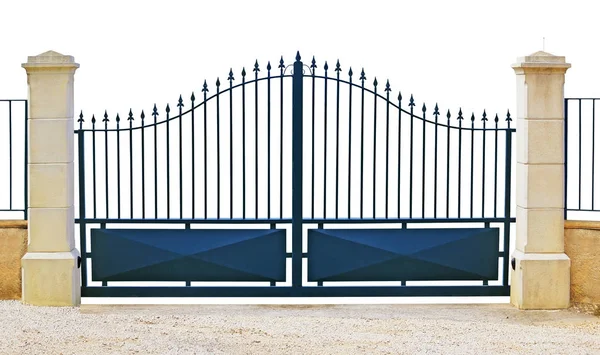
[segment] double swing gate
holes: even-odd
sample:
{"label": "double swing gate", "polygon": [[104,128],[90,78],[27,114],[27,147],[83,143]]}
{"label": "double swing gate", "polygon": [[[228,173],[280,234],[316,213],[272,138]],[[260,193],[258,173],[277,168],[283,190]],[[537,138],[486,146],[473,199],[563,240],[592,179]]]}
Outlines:
{"label": "double swing gate", "polygon": [[500,296],[509,295],[508,268],[511,227],[515,221],[511,207],[513,130],[510,117],[464,115],[418,106],[413,98],[393,95],[388,81],[382,88],[375,78],[371,85],[364,72],[343,74],[339,61],[331,71],[326,62],[320,69],[314,59],[306,66],[298,53],[293,64],[287,66],[281,58],[277,67],[253,65],[253,75],[242,69],[240,78],[231,71],[225,84],[218,79],[214,88],[204,83],[201,95],[191,95],[189,101],[180,97],[176,106],[121,116],[80,117],[75,133],[78,206],[75,220],[80,239],[83,296],[257,297],[316,296]]}

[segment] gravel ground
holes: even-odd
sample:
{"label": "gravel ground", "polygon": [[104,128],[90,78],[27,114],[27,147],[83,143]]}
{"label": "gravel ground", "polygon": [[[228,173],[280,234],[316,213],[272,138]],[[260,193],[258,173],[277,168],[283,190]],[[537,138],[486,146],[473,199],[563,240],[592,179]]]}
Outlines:
{"label": "gravel ground", "polygon": [[0,301],[0,354],[265,354],[546,354],[600,354],[600,317],[568,311],[519,311],[507,305],[297,305],[292,306],[270,305],[221,305],[127,306],[85,305],[80,308],[58,308],[25,306],[15,301]]}

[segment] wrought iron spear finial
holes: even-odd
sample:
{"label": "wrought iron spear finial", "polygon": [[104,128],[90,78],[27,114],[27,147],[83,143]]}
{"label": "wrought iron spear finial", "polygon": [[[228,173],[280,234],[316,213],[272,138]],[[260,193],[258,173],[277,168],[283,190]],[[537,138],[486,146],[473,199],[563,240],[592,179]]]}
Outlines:
{"label": "wrought iron spear finial", "polygon": [[206,80],[204,80],[202,92],[206,92],[210,91],[208,89]]}
{"label": "wrought iron spear finial", "polygon": [[96,121],[94,113],[93,115],[91,121],[93,125],[95,125]]}
{"label": "wrought iron spear finial", "polygon": [[451,115],[450,110],[448,108],[447,115],[446,115],[448,122],[448,126],[450,121]]}
{"label": "wrought iron spear finial", "polygon": [[362,68],[361,72],[360,77],[359,79],[363,81],[366,80],[365,71],[364,73],[364,68]]}
{"label": "wrought iron spear finial", "polygon": [[140,116],[140,117],[142,121],[143,122],[145,118],[145,114],[143,110],[142,109]]}
{"label": "wrought iron spear finial", "polygon": [[342,71],[341,70],[339,59],[338,58],[336,65],[335,71],[338,72]]}
{"label": "wrought iron spear finial", "polygon": [[180,98],[179,96],[177,107],[184,107],[182,96],[180,94]]}
{"label": "wrought iron spear finial", "polygon": [[301,59],[301,57],[299,51],[297,51],[296,58],[295,57],[296,61],[300,61]]}
{"label": "wrought iron spear finial", "polygon": [[128,120],[130,121],[134,120],[133,115],[131,107],[128,115]]}
{"label": "wrought iron spear finial", "polygon": [[278,69],[279,68],[283,71],[285,67],[284,63],[283,56],[281,56],[281,60],[280,58]]}
{"label": "wrought iron spear finial", "polygon": [[120,117],[118,113],[117,114],[115,119],[117,123],[117,125],[119,125],[120,121]]}
{"label": "wrought iron spear finial", "polygon": [[494,121],[496,124],[496,126],[499,121],[498,114],[496,114],[494,120]]}
{"label": "wrought iron spear finial", "polygon": [[460,107],[459,110],[457,120],[462,121],[464,119],[463,116],[462,110]]}
{"label": "wrought iron spear finial", "polygon": [[375,76],[373,84],[375,88],[376,86],[377,88],[378,82],[376,78]]}
{"label": "wrought iron spear finial", "polygon": [[439,112],[438,104],[436,102],[436,106],[435,104],[433,115],[436,116],[436,120],[440,113]]}
{"label": "wrought iron spear finial", "polygon": [[[311,64],[310,68],[313,69],[317,68],[315,57],[313,56],[311,63]],[[314,70],[313,71],[314,73]]]}
{"label": "wrought iron spear finial", "polygon": [[391,91],[390,83],[389,82],[389,78],[386,82],[386,84],[385,91],[387,92]]}
{"label": "wrought iron spear finial", "polygon": [[411,94],[409,101],[409,107],[414,107],[415,105],[413,95]]}
{"label": "wrought iron spear finial", "polygon": [[153,115],[155,120],[158,115],[159,115],[156,104],[154,104],[153,108],[152,117]]}
{"label": "wrought iron spear finial", "polygon": [[327,71],[329,67],[328,64],[327,60],[326,62],[325,60],[324,66],[325,67],[323,67],[325,71]]}
{"label": "wrought iron spear finial", "polygon": [[84,117],[82,112],[81,110],[79,117],[80,118],[76,121],[80,123],[80,126],[84,121],[83,117]]}
{"label": "wrought iron spear finial", "polygon": [[103,122],[109,122],[107,111],[105,110]]}
{"label": "wrought iron spear finial", "polygon": [[195,95],[193,91],[190,98],[192,102],[192,104],[195,100]]}
{"label": "wrought iron spear finial", "polygon": [[235,81],[234,77],[233,72],[231,67],[230,70],[228,77],[228,79],[231,83],[234,79]]}
{"label": "wrought iron spear finial", "polygon": [[256,72],[258,75],[259,70],[260,71],[258,62],[256,59],[254,67],[253,72]]}
{"label": "wrought iron spear finial", "polygon": [[427,112],[426,111],[426,107],[425,103],[423,103],[422,110],[423,113]]}
{"label": "wrought iron spear finial", "polygon": [[272,68],[269,60],[268,63],[266,67],[269,72]]}
{"label": "wrought iron spear finial", "polygon": [[487,116],[485,108],[482,116],[482,121],[486,122],[488,121]]}
{"label": "wrought iron spear finial", "polygon": [[351,76],[352,78],[353,73],[352,69],[350,66],[348,74],[350,78]]}

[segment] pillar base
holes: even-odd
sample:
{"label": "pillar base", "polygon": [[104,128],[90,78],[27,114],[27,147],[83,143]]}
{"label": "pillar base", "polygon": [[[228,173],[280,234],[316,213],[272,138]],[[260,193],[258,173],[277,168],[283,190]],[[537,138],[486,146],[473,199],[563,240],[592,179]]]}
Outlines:
{"label": "pillar base", "polygon": [[22,299],[23,303],[42,306],[79,306],[81,302],[80,271],[78,265],[79,253],[77,249],[74,249],[69,252],[53,252],[43,253],[29,252],[23,257],[21,262],[22,268]]}
{"label": "pillar base", "polygon": [[524,253],[516,249],[513,254],[515,270],[511,270],[511,294],[510,296],[511,304],[520,309],[535,309],[539,310],[558,309],[568,308],[570,304],[570,259],[566,254],[562,253],[541,254],[531,253]]}

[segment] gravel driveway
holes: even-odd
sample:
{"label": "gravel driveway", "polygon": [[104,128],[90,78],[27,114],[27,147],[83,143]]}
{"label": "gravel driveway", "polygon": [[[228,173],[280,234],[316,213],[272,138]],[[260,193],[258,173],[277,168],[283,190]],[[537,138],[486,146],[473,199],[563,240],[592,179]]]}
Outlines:
{"label": "gravel driveway", "polygon": [[600,318],[571,311],[519,311],[507,305],[296,305],[292,306],[264,305],[241,306],[237,305],[115,306],[84,305],[80,308],[55,308],[26,306],[14,301],[0,301],[0,354],[291,354],[564,354],[600,354]]}

